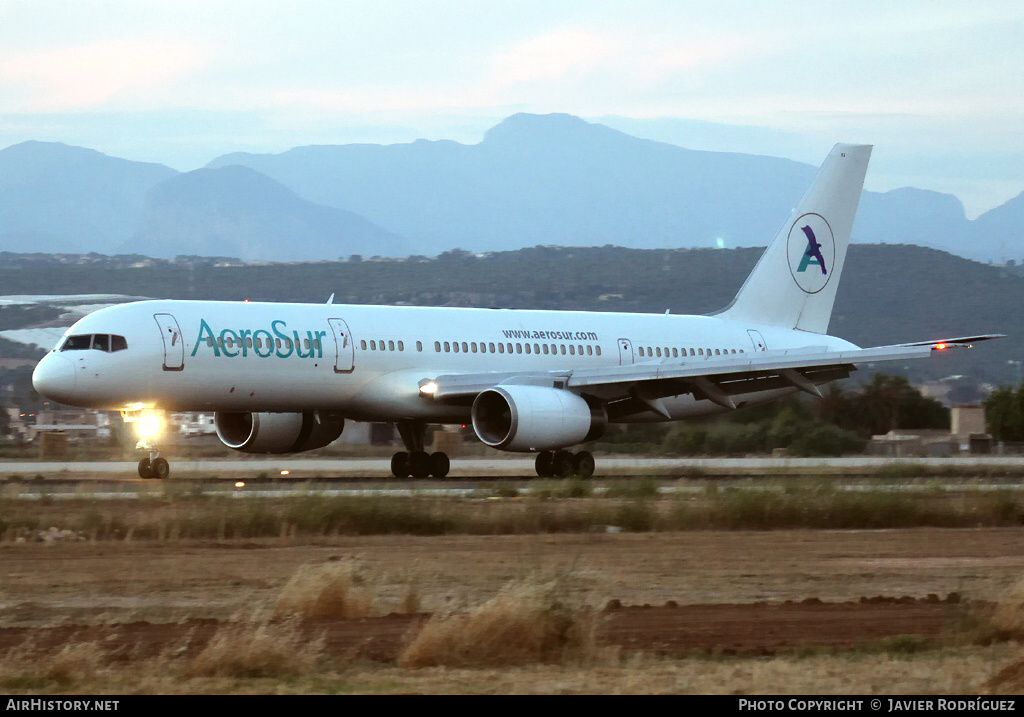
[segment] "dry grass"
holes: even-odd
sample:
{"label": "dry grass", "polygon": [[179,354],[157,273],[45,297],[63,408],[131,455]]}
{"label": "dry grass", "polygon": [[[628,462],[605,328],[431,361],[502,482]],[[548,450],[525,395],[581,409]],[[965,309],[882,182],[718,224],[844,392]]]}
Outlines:
{"label": "dry grass", "polygon": [[993,608],[989,620],[991,626],[1002,639],[1011,639],[1024,640],[1024,580],[1021,580],[1011,587],[999,600]]}
{"label": "dry grass", "polygon": [[304,636],[295,620],[276,623],[260,620],[227,624],[221,627],[202,651],[189,661],[182,674],[187,678],[200,677],[263,678],[306,674],[314,671],[323,655],[323,639],[309,640]]}
{"label": "dry grass", "polygon": [[[370,663],[348,663],[340,671],[329,664],[279,677],[211,676],[184,677],[174,662],[141,661],[99,670],[90,679],[65,686],[36,677],[19,682],[0,683],[11,694],[67,694],[69,690],[81,693],[148,694],[534,694],[797,694],[818,695],[903,694],[970,695],[1020,691],[1020,686],[992,686],[992,674],[1021,648],[1004,644],[982,648],[975,646],[931,651],[916,655],[814,655],[803,657],[700,659],[674,659],[637,655],[620,662],[591,665],[538,665],[468,668],[442,667],[413,669]],[[27,676],[36,667],[25,664],[20,673]]]}
{"label": "dry grass", "polygon": [[308,565],[300,567],[286,584],[276,602],[273,613],[275,618],[294,616],[309,619],[317,619],[337,617],[345,618],[366,617],[373,614],[374,597],[358,567],[349,562],[333,562],[319,565]]}
{"label": "dry grass", "polygon": [[96,681],[103,670],[107,658],[104,649],[96,642],[81,642],[75,641],[64,645],[56,652],[40,653],[33,644],[27,643],[8,652],[0,662],[0,686],[10,689],[32,689],[53,685],[63,688]]}
{"label": "dry grass", "polygon": [[594,662],[600,653],[596,640],[597,618],[596,612],[582,605],[572,605],[566,598],[566,591],[557,579],[546,583],[526,582],[509,585],[493,598],[465,615],[454,615],[431,618],[398,658],[399,665],[406,667],[448,666],[471,667],[522,665],[535,663],[582,664]]}

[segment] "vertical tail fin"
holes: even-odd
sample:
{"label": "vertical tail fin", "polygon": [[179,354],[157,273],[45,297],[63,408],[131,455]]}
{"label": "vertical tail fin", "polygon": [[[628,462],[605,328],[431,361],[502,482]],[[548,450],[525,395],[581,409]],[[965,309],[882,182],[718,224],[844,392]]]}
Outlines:
{"label": "vertical tail fin", "polygon": [[785,224],[768,247],[730,305],[718,314],[722,318],[822,333],[827,330],[872,147],[868,145],[837,144],[821,166],[814,180]]}

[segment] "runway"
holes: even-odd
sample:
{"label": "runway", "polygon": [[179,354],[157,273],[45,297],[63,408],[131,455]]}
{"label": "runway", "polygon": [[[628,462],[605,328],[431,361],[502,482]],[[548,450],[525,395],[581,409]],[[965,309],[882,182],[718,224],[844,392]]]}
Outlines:
{"label": "runway", "polygon": [[[598,457],[595,478],[663,477],[840,475],[851,476],[891,475],[895,471],[905,471],[909,474],[925,475],[932,470],[935,475],[968,474],[974,471],[989,473],[1003,469],[1010,473],[1024,473],[1024,456],[971,456],[944,458],[900,458],[853,456],[836,458],[684,458]],[[307,480],[392,479],[389,459],[308,459],[255,457],[235,460],[171,460],[171,478],[280,479],[284,470],[286,478]],[[18,475],[27,480],[39,475],[49,479],[63,477],[76,480],[137,478],[137,461],[1,461],[0,479]],[[486,478],[535,478],[534,461],[531,457],[499,459],[452,459],[448,480],[468,480]]]}

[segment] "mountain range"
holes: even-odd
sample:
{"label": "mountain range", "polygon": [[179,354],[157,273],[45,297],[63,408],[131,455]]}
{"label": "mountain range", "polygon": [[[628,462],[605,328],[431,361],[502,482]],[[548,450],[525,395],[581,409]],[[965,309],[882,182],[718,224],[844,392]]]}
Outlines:
{"label": "mountain range", "polygon": [[[816,167],[784,159],[748,154],[699,151],[643,139],[568,115],[516,114],[493,127],[478,144],[423,140],[395,145],[348,144],[298,147],[279,154],[227,153],[200,169],[182,173],[165,166],[118,159],[91,150],[54,143],[27,142],[0,150],[0,250],[115,254],[235,256],[247,261],[303,261],[351,256],[436,255],[456,247],[476,252],[499,251],[534,245],[595,246],[610,244],[636,248],[764,246],[773,236],[814,176]],[[886,193],[864,192],[854,231],[854,242],[919,244],[988,263],[1024,259],[1024,193],[971,221],[956,196],[903,187]]]}

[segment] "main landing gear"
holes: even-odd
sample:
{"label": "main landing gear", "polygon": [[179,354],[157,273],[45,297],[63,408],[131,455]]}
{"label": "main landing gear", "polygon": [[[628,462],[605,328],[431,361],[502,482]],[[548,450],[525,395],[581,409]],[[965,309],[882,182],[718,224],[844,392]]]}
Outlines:
{"label": "main landing gear", "polygon": [[397,425],[399,433],[407,450],[395,453],[391,461],[391,471],[396,478],[425,478],[431,476],[438,479],[445,478],[450,470],[450,459],[444,452],[427,453],[424,449],[425,424],[417,421],[399,421]]}
{"label": "main landing gear", "polygon": [[583,478],[590,478],[594,474],[595,462],[592,454],[587,451],[580,451],[574,454],[565,450],[543,451],[537,455],[535,466],[538,477],[569,477],[574,475]]}

